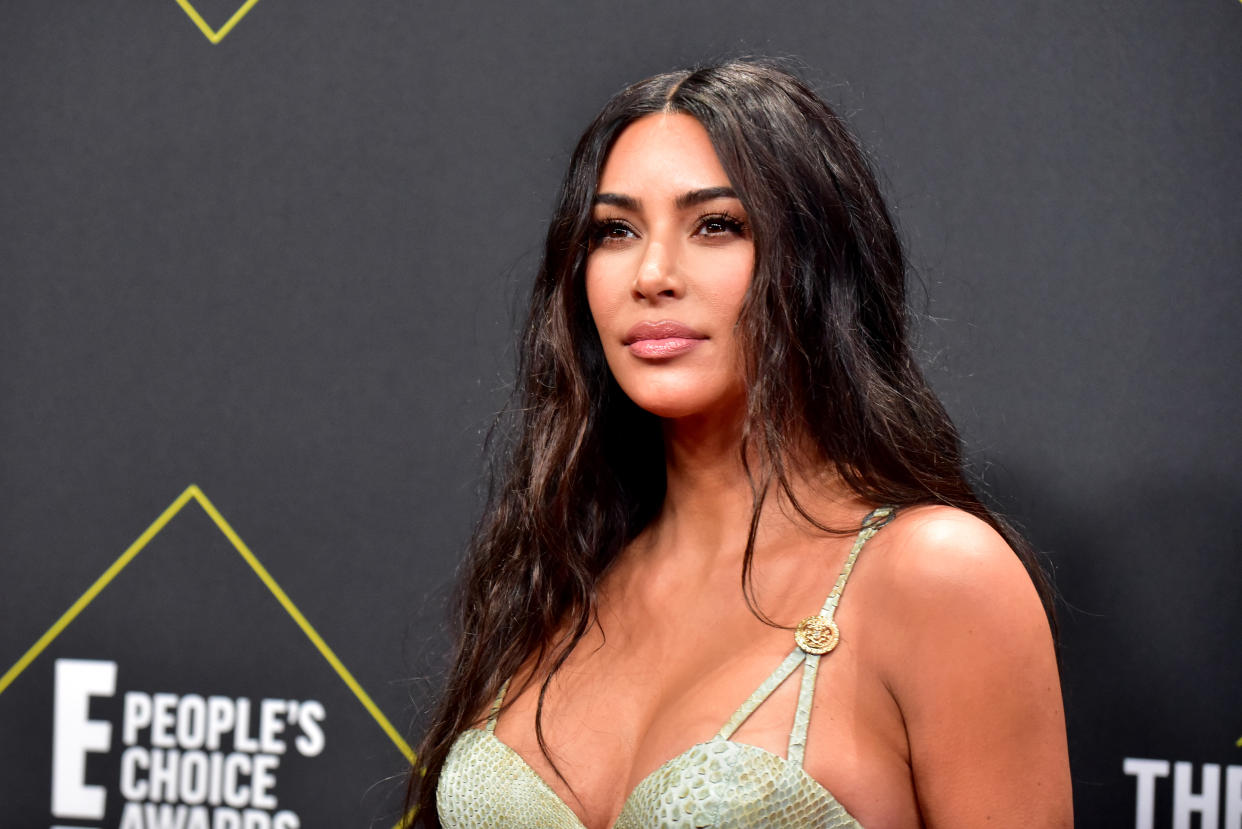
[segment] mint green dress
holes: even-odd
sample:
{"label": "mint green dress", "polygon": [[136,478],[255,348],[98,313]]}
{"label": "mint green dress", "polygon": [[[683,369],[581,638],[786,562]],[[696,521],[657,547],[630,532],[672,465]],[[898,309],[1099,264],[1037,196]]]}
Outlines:
{"label": "mint green dress", "polygon": [[[798,646],[735,712],[713,738],[690,748],[663,764],[640,782],[627,798],[612,829],[693,829],[698,827],[792,829],[862,829],[859,823],[802,766],[819,658],[837,645],[838,633],[833,617],[848,577],[865,542],[890,520],[894,511],[886,506],[866,517],[839,577],[819,615],[805,619],[794,636]],[[503,688],[484,727],[459,734],[444,764],[437,790],[438,815],[445,829],[586,829],[575,814],[515,751],[495,737],[494,731],[504,693]],[[739,726],[799,667],[803,666],[800,692],[786,757],[729,739]]]}

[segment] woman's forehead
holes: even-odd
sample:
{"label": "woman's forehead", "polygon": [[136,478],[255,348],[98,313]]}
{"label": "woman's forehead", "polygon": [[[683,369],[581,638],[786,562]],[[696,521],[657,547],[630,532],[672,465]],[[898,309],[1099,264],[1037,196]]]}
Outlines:
{"label": "woman's forehead", "polygon": [[705,128],[692,116],[681,113],[660,112],[644,116],[627,126],[617,138],[604,163],[598,189],[600,193],[615,193],[644,198],[643,193],[653,198],[676,195],[687,191],[730,186],[730,182]]}

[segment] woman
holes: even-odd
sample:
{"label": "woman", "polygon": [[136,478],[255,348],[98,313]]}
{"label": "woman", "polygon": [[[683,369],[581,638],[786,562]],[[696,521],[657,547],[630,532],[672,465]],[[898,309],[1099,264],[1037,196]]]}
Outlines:
{"label": "woman", "polygon": [[738,61],[650,78],[622,91],[608,103],[578,144],[553,218],[524,336],[515,439],[470,552],[458,601],[459,643],[442,700],[425,739],[411,789],[426,826],[1064,826],[1072,823],[1063,716],[1045,584],[1025,542],[979,502],[964,478],[957,434],[920,374],[907,346],[903,252],[865,158],[836,115],[797,79],[770,65]]}

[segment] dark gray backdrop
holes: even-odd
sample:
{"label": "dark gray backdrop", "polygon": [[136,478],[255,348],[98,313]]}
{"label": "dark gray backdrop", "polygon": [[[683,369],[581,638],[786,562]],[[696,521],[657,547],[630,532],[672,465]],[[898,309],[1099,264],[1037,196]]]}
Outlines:
{"label": "dark gray backdrop", "polygon": [[[798,56],[818,89],[847,115],[878,161],[922,282],[924,364],[964,432],[990,493],[1048,554],[1062,597],[1064,679],[1079,825],[1144,825],[1137,775],[1124,773],[1124,757],[1188,763],[1195,792],[1214,765],[1242,764],[1239,575],[1239,282],[1242,175],[1242,5],[1235,0],[1175,2],[638,2],[620,4],[260,1],[214,46],[176,1],[6,3],[0,60],[0,355],[0,670],[8,670],[186,487],[197,483],[395,727],[410,735],[443,647],[442,597],[477,507],[481,436],[510,378],[512,326],[571,143],[607,95],[631,80],[708,57],[749,52]],[[196,503],[189,504],[0,694],[0,827],[118,825],[121,698],[128,691],[321,701],[327,712],[323,754],[282,759],[275,791],[305,826],[391,826],[403,756]],[[92,701],[88,717],[114,727],[110,749],[86,755],[85,782],[107,788],[106,818],[54,817],[51,796],[55,659],[114,661],[117,694]],[[1152,823],[1165,827],[1194,803],[1175,799],[1172,773],[1153,780]],[[198,0],[193,7],[217,30],[241,2]],[[1223,768],[1217,796],[1223,826],[1232,774]]]}

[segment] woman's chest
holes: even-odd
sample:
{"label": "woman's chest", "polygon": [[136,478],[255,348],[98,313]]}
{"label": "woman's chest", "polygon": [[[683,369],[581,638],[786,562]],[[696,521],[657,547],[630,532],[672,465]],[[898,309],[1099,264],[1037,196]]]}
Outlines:
{"label": "woman's chest", "polygon": [[[540,719],[547,756],[541,750],[535,724],[540,685],[515,686],[496,733],[588,826],[608,826],[633,796],[688,750],[711,740],[793,649],[791,631],[771,628],[747,613],[742,617],[669,614],[644,626],[634,619],[616,620],[590,633],[548,685]],[[863,825],[914,825],[894,818],[913,811],[913,797],[891,797],[893,789],[909,783],[909,768],[892,738],[891,723],[901,721],[883,706],[884,691],[858,659],[856,650],[846,644],[819,663],[810,712],[805,769],[811,780],[840,798],[846,809],[854,802],[873,819]],[[793,671],[740,725],[731,740],[760,750],[763,762],[785,759],[803,677],[801,669]],[[887,790],[888,797],[875,798],[876,789]]]}

